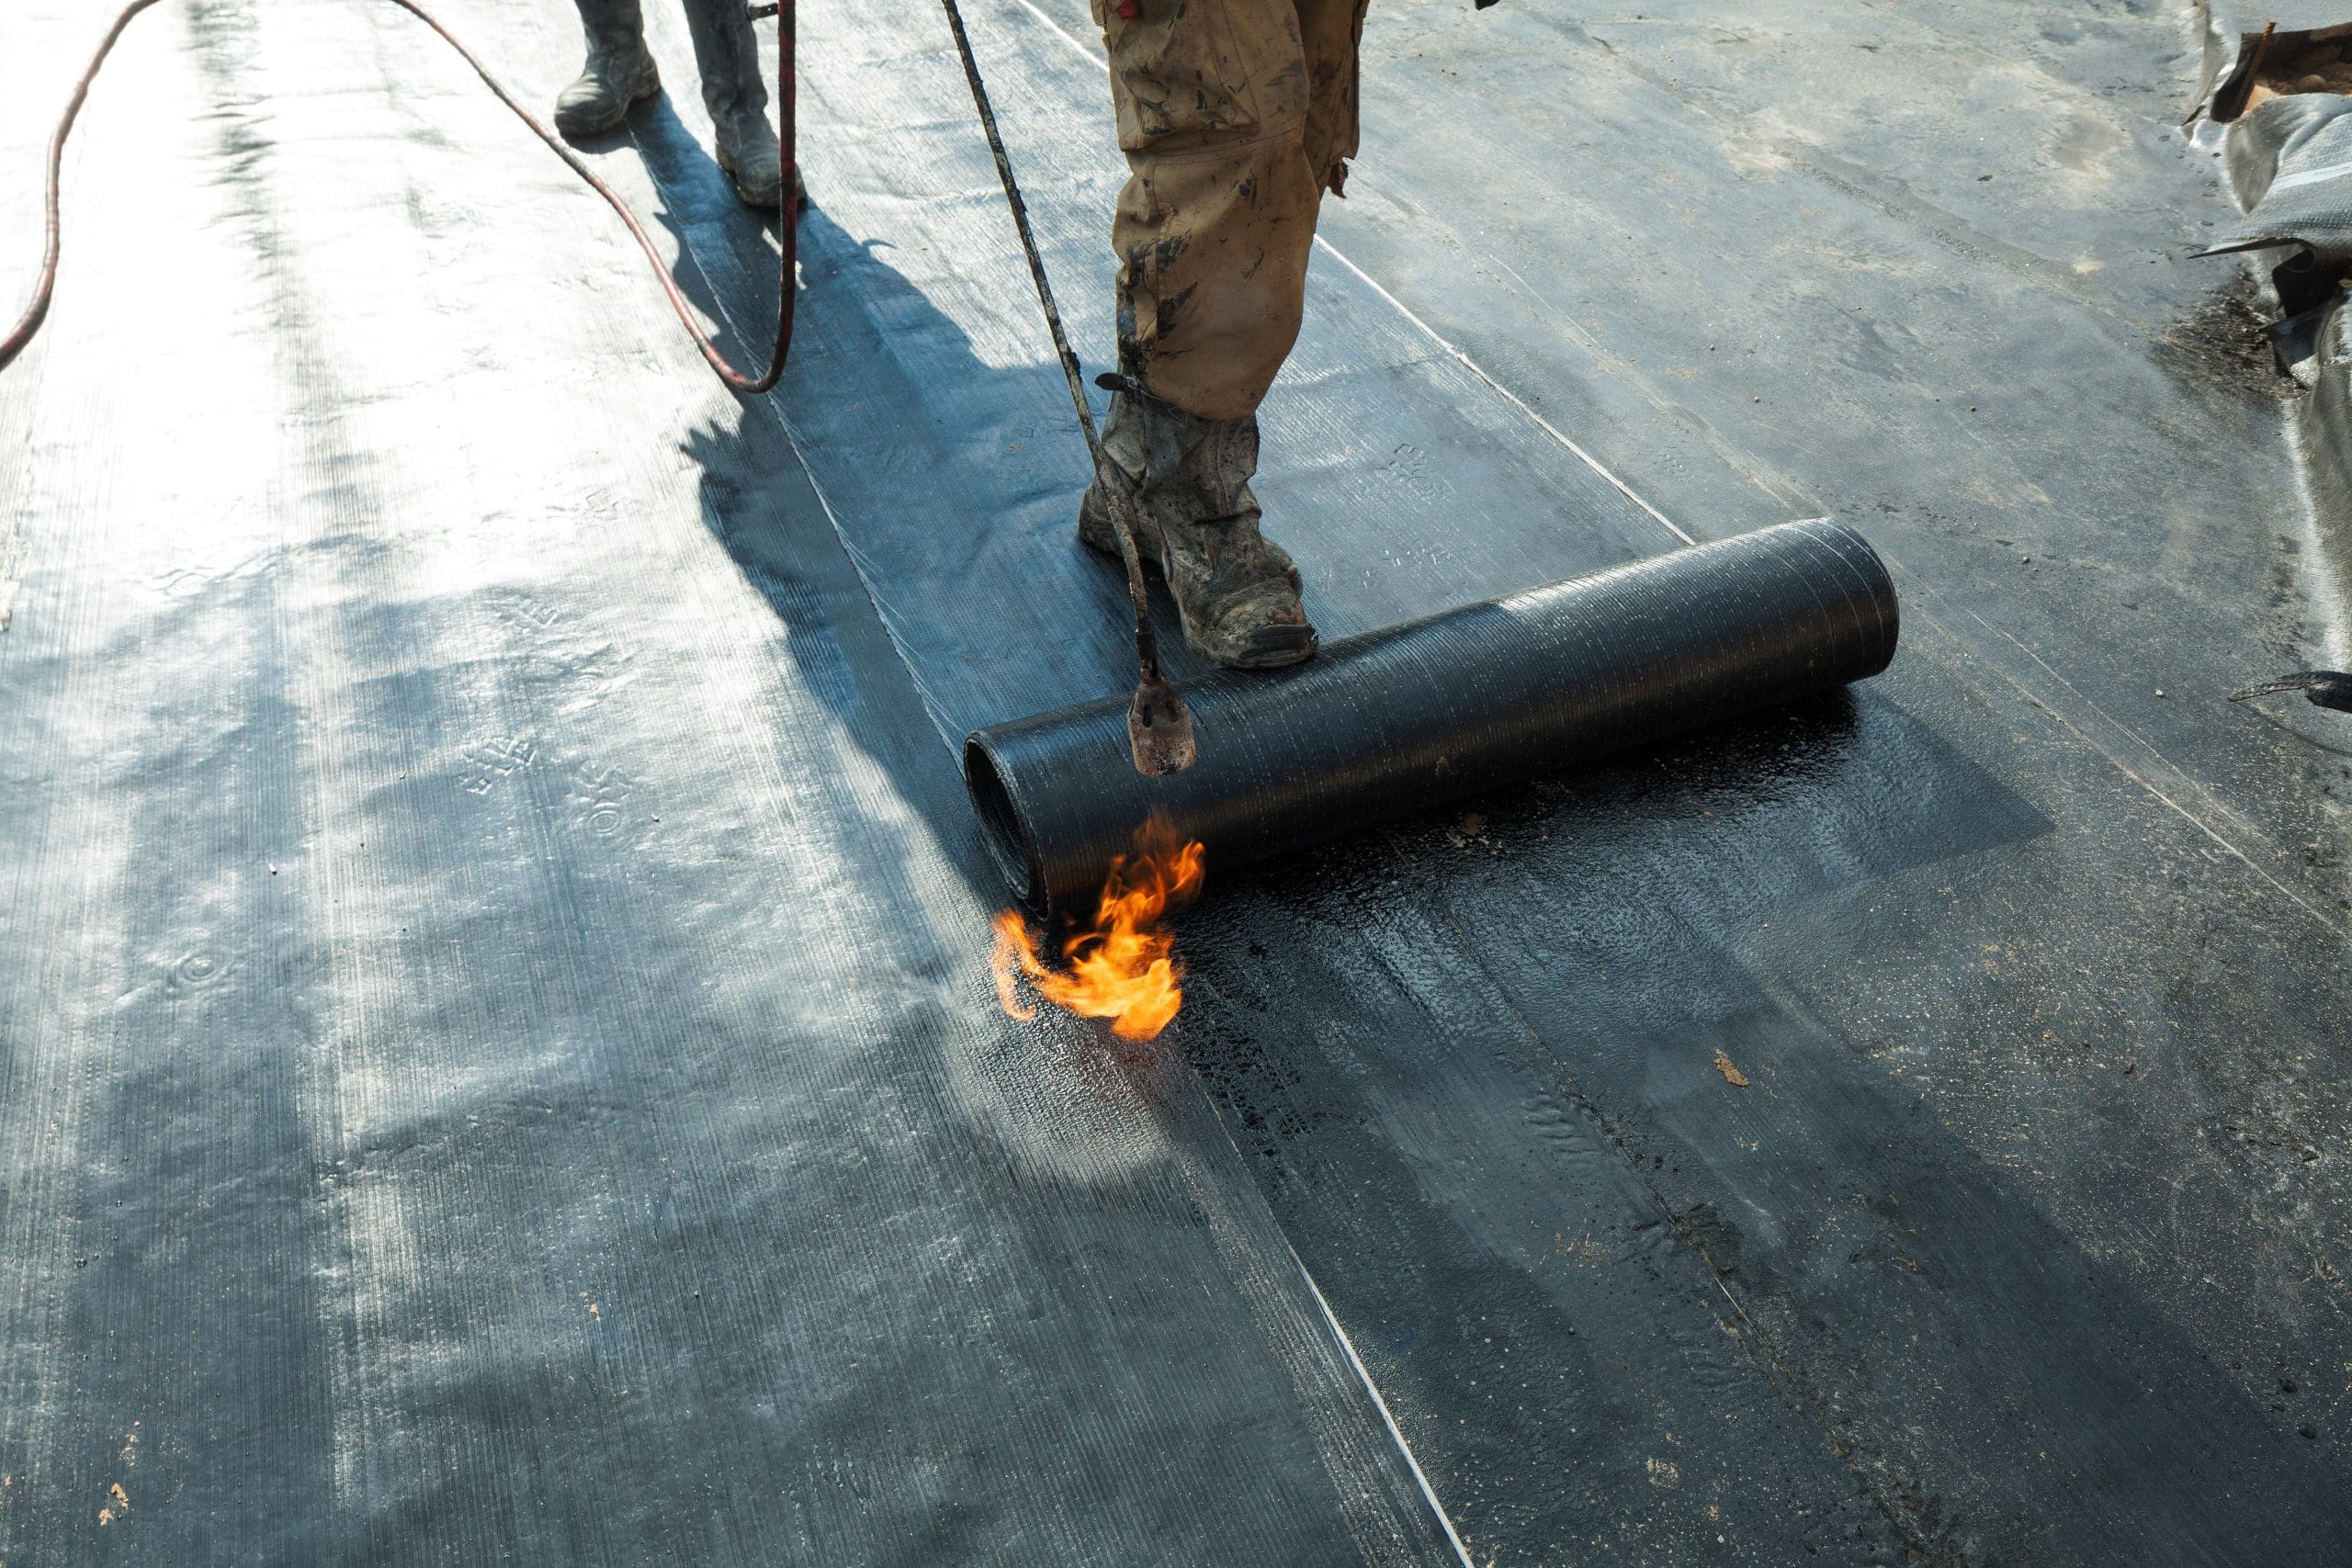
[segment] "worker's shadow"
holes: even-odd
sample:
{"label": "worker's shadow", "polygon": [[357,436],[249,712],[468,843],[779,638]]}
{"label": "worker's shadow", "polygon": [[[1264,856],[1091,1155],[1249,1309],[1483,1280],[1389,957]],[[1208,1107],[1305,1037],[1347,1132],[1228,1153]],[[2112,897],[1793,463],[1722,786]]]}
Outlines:
{"label": "worker's shadow", "polygon": [[[1071,525],[1088,467],[1057,366],[1035,351],[986,355],[922,283],[892,265],[893,247],[849,233],[825,210],[821,168],[797,229],[799,279],[792,354],[778,387],[691,431],[681,450],[696,469],[701,517],[777,616],[797,683],[829,707],[841,743],[856,748],[922,818],[979,897],[1000,904],[1005,897],[960,785],[962,726],[1019,716],[987,706],[1018,700],[1046,707],[1123,690],[1134,674],[1124,585],[1115,567],[1080,546]],[[703,147],[661,99],[633,117],[631,135],[663,198],[649,218],[680,243],[672,277],[692,304],[713,322],[719,352],[746,371],[765,363],[776,306],[775,215],[752,220]],[[1052,602],[1069,632],[1052,648],[1008,631],[1001,651],[975,652],[975,628],[1022,623],[1002,605],[943,594],[941,585],[993,578],[1001,589],[1015,572],[1030,603]],[[1197,668],[1162,594],[1154,597],[1171,672]]]}
{"label": "worker's shadow", "polygon": [[[962,790],[958,767],[905,646],[916,585],[887,558],[937,549],[942,557],[981,541],[953,537],[954,518],[989,511],[956,481],[956,456],[925,426],[922,411],[946,389],[976,409],[1001,407],[1035,366],[989,366],[973,352],[967,336],[885,258],[888,249],[848,235],[812,197],[797,227],[799,270],[795,349],[775,392],[740,400],[740,413],[695,428],[681,449],[697,470],[701,517],[776,616],[795,683],[829,710],[836,745],[852,750],[921,816],[978,898],[1003,901]],[[632,118],[632,136],[664,198],[652,219],[680,241],[673,279],[705,318],[721,324],[716,346],[736,367],[754,371],[766,361],[776,306],[776,215],[748,213],[694,135],[657,99]],[[848,486],[867,473],[889,476],[873,489],[894,505],[863,493],[841,498],[864,532],[839,529],[820,484]],[[1108,571],[1073,562],[1073,575],[1105,577],[1104,607],[1079,606],[1071,614],[1102,617],[1122,603]],[[890,812],[869,813],[868,831],[893,840],[905,831]],[[839,450],[843,412],[862,427],[854,452]],[[894,843],[888,852],[905,863],[910,847]],[[926,574],[953,566],[925,557]]]}

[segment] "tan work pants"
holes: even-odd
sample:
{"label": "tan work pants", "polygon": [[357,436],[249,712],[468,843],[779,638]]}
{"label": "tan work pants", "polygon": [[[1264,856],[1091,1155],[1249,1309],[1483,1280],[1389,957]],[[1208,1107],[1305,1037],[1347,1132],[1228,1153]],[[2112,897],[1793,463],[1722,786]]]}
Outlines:
{"label": "tan work pants", "polygon": [[1340,189],[1358,141],[1358,48],[1366,0],[1131,0],[1137,16],[1120,17],[1120,0],[1092,0],[1107,44],[1119,141],[1132,170],[1114,219],[1122,360],[1151,393],[1203,419],[1234,419],[1253,412],[1293,345],[1300,327],[1305,277],[1321,194]]}

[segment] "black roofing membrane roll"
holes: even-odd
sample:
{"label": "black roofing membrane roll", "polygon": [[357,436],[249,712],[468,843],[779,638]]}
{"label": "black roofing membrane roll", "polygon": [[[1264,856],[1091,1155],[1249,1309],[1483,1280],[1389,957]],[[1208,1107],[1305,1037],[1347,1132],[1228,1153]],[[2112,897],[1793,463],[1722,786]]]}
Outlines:
{"label": "black roofing membrane roll", "polygon": [[1309,662],[1282,671],[1219,671],[1182,685],[1201,738],[1199,762],[1173,778],[1144,778],[1128,761],[1124,695],[987,728],[967,739],[965,778],[992,851],[1021,902],[1051,910],[1083,907],[1155,807],[1167,812],[1179,834],[1205,842],[1212,872],[1303,847],[1495,785],[1563,771],[1628,747],[1875,675],[1889,665],[1898,640],[1897,596],[1882,559],[1857,532],[1828,521],[1792,523],[1485,602],[1332,644]]}

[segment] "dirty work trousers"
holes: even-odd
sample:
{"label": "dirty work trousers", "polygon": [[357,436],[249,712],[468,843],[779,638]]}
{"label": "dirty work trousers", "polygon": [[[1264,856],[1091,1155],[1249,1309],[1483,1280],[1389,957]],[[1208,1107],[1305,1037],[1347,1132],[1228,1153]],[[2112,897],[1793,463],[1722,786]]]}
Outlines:
{"label": "dirty work trousers", "polygon": [[[748,12],[748,0],[685,0],[684,7],[699,72],[704,102],[715,123],[739,117],[763,115],[769,98],[760,69],[757,41]],[[640,0],[574,0],[592,47],[642,41],[643,30]]]}
{"label": "dirty work trousers", "polygon": [[1366,0],[1131,0],[1132,18],[1119,15],[1121,0],[1092,0],[1107,47],[1119,142],[1131,170],[1114,220],[1122,364],[1150,393],[1204,419],[1235,419],[1253,412],[1299,333],[1309,251],[1322,193],[1340,190],[1358,141],[1358,50]]}

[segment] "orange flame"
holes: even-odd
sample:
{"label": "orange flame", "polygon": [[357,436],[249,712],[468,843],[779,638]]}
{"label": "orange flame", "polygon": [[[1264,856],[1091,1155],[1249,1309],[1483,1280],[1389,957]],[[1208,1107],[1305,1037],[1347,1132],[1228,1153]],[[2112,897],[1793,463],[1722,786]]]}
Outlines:
{"label": "orange flame", "polygon": [[1175,1018],[1182,1005],[1183,971],[1173,953],[1173,937],[1161,922],[1196,896],[1204,879],[1205,847],[1199,841],[1180,841],[1170,820],[1158,809],[1135,834],[1136,852],[1113,859],[1091,927],[1075,931],[1060,944],[1067,972],[1048,967],[1019,911],[1003,910],[993,920],[996,941],[989,965],[1002,1008],[1012,1018],[1032,1019],[1036,1012],[1019,999],[1020,979],[1046,1000],[1075,1015],[1108,1019],[1114,1036],[1137,1042],[1152,1040]]}

